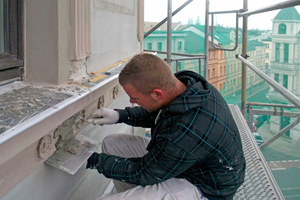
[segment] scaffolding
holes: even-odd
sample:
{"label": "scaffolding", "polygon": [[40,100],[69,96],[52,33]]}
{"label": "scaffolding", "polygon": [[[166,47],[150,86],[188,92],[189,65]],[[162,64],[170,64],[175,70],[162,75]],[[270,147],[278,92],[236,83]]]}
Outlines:
{"label": "scaffolding", "polygon": [[[238,45],[238,27],[239,25],[238,20],[241,16],[243,19],[242,55],[236,55],[236,58],[242,61],[242,77],[241,100],[241,107],[240,109],[244,117],[246,117],[247,104],[251,111],[251,105],[255,105],[246,101],[246,91],[247,67],[248,67],[282,95],[284,97],[292,103],[295,107],[300,109],[300,99],[295,95],[267,75],[247,60],[247,43],[248,17],[253,15],[295,6],[300,5],[300,0],[289,0],[252,11],[248,11],[248,0],[243,0],[243,8],[239,10],[224,11],[214,12],[210,12],[210,8],[209,6],[210,0],[206,0],[205,23],[205,49],[204,54],[195,55],[175,53],[171,53],[172,25],[172,17],[194,0],[188,0],[181,6],[172,13],[172,0],[168,0],[168,16],[160,22],[144,35],[144,39],[163,24],[163,23],[168,22],[167,31],[167,52],[146,50],[144,51],[155,52],[163,54],[167,54],[166,60],[169,65],[173,62],[176,62],[175,71],[179,71],[178,63],[179,61],[188,60],[198,60],[199,66],[199,73],[201,73],[201,60],[204,60],[204,77],[208,80],[208,69],[209,47],[209,37],[210,39],[209,30],[209,17],[211,14],[211,25],[214,26],[214,15],[236,13],[236,33],[235,46],[231,49],[222,48],[214,44],[214,31],[211,27],[211,42],[214,48],[217,49],[227,51],[233,51],[237,49]],[[248,117],[248,123],[252,131],[253,114],[260,113],[256,111],[252,112]],[[299,123],[294,123],[287,128],[282,130],[277,134],[281,135],[285,133]],[[272,138],[272,141],[267,141],[260,149],[264,148],[276,139]],[[183,58],[178,58],[172,59],[171,55],[176,55],[183,56]],[[266,114],[276,116],[274,113],[268,113]],[[277,105],[277,107],[283,108],[283,105]],[[294,114],[288,115],[286,116],[295,116]],[[295,121],[299,121],[299,119]]]}
{"label": "scaffolding", "polygon": [[[201,61],[204,60],[204,72],[203,76],[208,79],[209,42],[210,35],[209,34],[209,18],[211,15],[211,42],[214,48],[217,49],[227,51],[233,51],[237,49],[238,45],[238,33],[239,23],[238,25],[239,18],[243,18],[242,51],[242,55],[236,55],[236,59],[239,59],[242,63],[242,73],[241,78],[242,82],[241,91],[241,105],[240,109],[241,113],[241,117],[246,118],[246,110],[248,115],[247,123],[249,127],[250,135],[253,130],[253,115],[256,114],[261,115],[295,117],[296,120],[281,130],[270,139],[262,144],[259,148],[261,150],[273,142],[296,125],[300,123],[300,114],[297,112],[285,112],[283,108],[295,108],[300,109],[300,99],[294,94],[271,78],[254,65],[247,60],[248,57],[247,52],[247,43],[248,17],[253,15],[300,5],[300,0],[289,0],[252,11],[248,11],[248,0],[243,0],[243,9],[238,10],[215,12],[210,12],[209,0],[205,0],[206,5],[205,14],[205,46],[204,54],[194,55],[174,53],[170,52],[171,49],[172,17],[191,2],[193,0],[189,0],[172,13],[172,0],[168,0],[168,17],[159,23],[143,36],[146,37],[167,21],[168,22],[167,31],[167,52],[157,51],[150,51],[164,54],[168,54],[166,60],[170,66],[172,62],[176,63],[175,71],[179,71],[178,63],[179,61],[188,60],[198,60],[199,64],[199,73],[201,73]],[[256,74],[277,91],[284,97],[294,105],[268,104],[246,102],[247,66]],[[234,47],[230,49],[222,48],[214,44],[214,16],[218,14],[227,14],[230,13],[235,13],[236,17],[236,37]],[[276,194],[273,199],[285,199],[276,183],[272,189]],[[252,109],[252,106],[267,106],[273,108],[273,110]],[[243,198],[244,192],[239,193],[241,194],[236,195],[235,199]],[[183,56],[183,58],[171,58],[172,55],[176,55]],[[261,152],[256,152],[256,154],[261,154]],[[271,177],[271,182],[274,181]],[[272,172],[268,171],[267,174]],[[280,111],[277,110],[278,107]]]}

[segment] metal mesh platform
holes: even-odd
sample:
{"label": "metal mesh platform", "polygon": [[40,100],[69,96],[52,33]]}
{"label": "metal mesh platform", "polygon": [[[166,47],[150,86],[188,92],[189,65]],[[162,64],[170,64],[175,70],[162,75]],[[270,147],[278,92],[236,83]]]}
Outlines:
{"label": "metal mesh platform", "polygon": [[235,200],[247,200],[251,199],[256,200],[280,200],[285,199],[273,175],[268,166],[266,161],[254,139],[245,119],[240,111],[239,107],[236,105],[228,105],[231,111],[239,129],[241,136],[243,147],[244,152],[246,160],[246,169],[245,180],[242,186],[238,190],[234,197]]}

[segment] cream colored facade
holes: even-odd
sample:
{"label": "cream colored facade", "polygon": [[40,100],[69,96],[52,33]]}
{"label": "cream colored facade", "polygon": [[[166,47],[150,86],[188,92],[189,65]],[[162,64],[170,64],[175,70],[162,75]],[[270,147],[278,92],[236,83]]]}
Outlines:
{"label": "cream colored facade", "polygon": [[[56,142],[59,138],[55,136],[60,127],[69,131],[67,137],[74,137],[77,133],[101,142],[106,135],[117,132],[136,133],[143,130],[121,125],[101,127],[92,125],[82,121],[82,117],[87,117],[98,107],[120,108],[131,105],[127,96],[118,83],[117,75],[109,75],[111,70],[124,66],[127,60],[137,53],[141,52],[143,35],[143,12],[144,8],[143,1],[127,0],[118,0],[114,1],[98,0],[91,1],[87,0],[56,0],[52,1],[42,0],[24,1],[24,44],[25,50],[24,55],[25,81],[2,87],[0,92],[12,92],[23,87],[41,88],[57,92],[69,93],[71,97],[34,116],[27,119],[22,123],[17,124],[0,135],[0,194],[0,200],[60,200],[67,199],[71,200],[94,199],[102,195],[110,181],[93,170],[88,170],[71,175],[43,163],[56,151]],[[96,151],[101,152],[101,146]]]}
{"label": "cream colored facade", "polygon": [[[241,74],[242,70],[242,62],[236,58],[237,53],[238,54],[242,54],[242,48],[240,43],[238,47],[235,51],[226,51],[225,53],[226,69],[227,70],[225,86],[222,91],[222,95],[225,97],[235,97],[237,92],[241,90],[242,80]],[[248,55],[250,56],[247,60],[264,72],[265,72],[265,67],[266,47],[264,46],[259,46],[254,49],[250,51],[248,51]],[[246,83],[247,89],[251,89],[252,86],[259,84],[263,82],[261,78],[251,70],[247,67],[247,78]],[[233,46],[232,44],[231,47]]]}
{"label": "cream colored facade", "polygon": [[271,65],[272,51],[272,42],[270,37],[269,39],[263,40],[261,41],[267,45],[266,48],[266,57],[265,62],[266,72],[269,76],[270,75],[269,73],[271,69]]}
{"label": "cream colored facade", "polygon": [[[300,18],[296,19],[288,19],[284,18],[289,15],[282,15],[286,12],[288,13],[292,11],[294,16],[300,16],[294,13],[298,11],[294,10],[289,10],[285,9],[287,10],[282,10],[277,14],[282,16],[281,19],[274,19],[273,22],[272,45],[271,70],[271,77],[288,90],[300,98],[300,69],[300,41],[299,37],[300,23]],[[295,121],[295,118],[282,117],[272,116],[270,122],[270,128],[273,133],[277,133],[283,128],[294,121]],[[287,104],[291,104],[290,102],[277,92],[270,86],[268,97],[271,103]],[[299,124],[292,128],[288,134],[291,138],[295,140],[299,140],[300,136],[300,126]],[[280,27],[285,27],[285,31],[280,33]],[[288,111],[295,112],[299,112],[298,109],[292,109]]]}

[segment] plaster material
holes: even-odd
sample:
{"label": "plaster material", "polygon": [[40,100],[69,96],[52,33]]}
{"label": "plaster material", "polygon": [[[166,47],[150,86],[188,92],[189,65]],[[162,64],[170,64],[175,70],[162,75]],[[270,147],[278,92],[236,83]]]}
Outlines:
{"label": "plaster material", "polygon": [[87,67],[89,58],[88,57],[85,59],[77,61],[73,61],[71,62],[71,66],[69,72],[70,74],[69,79],[70,81],[81,82],[86,78],[88,78]]}
{"label": "plaster material", "polygon": [[1,95],[0,96],[0,134],[4,132],[12,127],[53,106],[57,104],[70,97],[72,95],[52,90],[37,88],[30,86],[14,90]]}
{"label": "plaster material", "polygon": [[86,161],[98,147],[99,147],[100,143],[92,139],[82,135],[78,134],[75,138],[73,138],[67,142],[66,142],[64,146],[55,152],[52,156],[47,159],[45,163],[50,165],[53,167],[57,168],[70,174],[73,175],[78,171]]}

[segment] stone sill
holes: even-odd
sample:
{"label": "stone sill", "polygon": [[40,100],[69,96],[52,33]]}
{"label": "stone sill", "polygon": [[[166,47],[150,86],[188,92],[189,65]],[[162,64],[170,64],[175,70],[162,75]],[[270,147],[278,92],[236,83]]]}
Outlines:
{"label": "stone sill", "polygon": [[[50,105],[46,110],[41,110],[37,109],[35,113],[27,115],[23,121],[21,120],[4,132],[0,134],[0,151],[5,152],[0,158],[0,165],[12,158],[20,152],[28,147],[48,134],[53,135],[54,130],[65,121],[83,110],[83,116],[80,114],[76,129],[77,132],[85,125],[80,118],[88,116],[95,109],[100,106],[105,107],[111,103],[115,99],[119,97],[118,91],[122,89],[118,85],[118,74],[124,66],[125,61],[120,64],[114,66],[100,71],[93,74],[92,81],[90,80],[81,85],[73,84],[73,83],[63,88],[59,87],[46,87],[20,82],[15,82],[9,85],[0,88],[0,96],[9,94],[7,92],[14,92],[21,88],[27,87],[29,86],[35,89],[43,89],[50,92],[66,94],[67,98],[54,105]],[[53,151],[46,155],[40,155],[40,160],[44,160],[50,156],[53,152]],[[1,113],[5,113],[5,110],[1,110]],[[21,103],[29,103],[27,102],[23,102],[20,100]]]}

